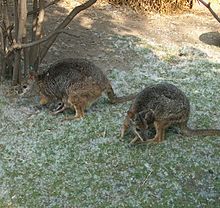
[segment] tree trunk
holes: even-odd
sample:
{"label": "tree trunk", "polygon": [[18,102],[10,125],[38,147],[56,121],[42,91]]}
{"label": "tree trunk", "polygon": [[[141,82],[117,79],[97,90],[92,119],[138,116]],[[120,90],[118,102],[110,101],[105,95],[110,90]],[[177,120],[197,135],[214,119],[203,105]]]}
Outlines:
{"label": "tree trunk", "polygon": [[[1,26],[0,28],[0,35],[1,47],[0,51],[1,49],[0,58],[0,64],[1,62],[0,67],[0,82],[2,81],[3,77],[3,70],[4,62],[3,64],[4,58],[4,51],[2,47],[3,45],[3,41],[4,43],[3,38],[3,32]],[[0,19],[3,19],[3,6],[1,1],[0,4]]]}
{"label": "tree trunk", "polygon": [[[22,32],[21,33],[21,37],[22,35],[21,40],[24,43],[28,42],[27,41],[27,33],[26,29],[27,17],[27,0],[26,0],[22,2],[21,9],[20,21],[21,21],[23,22],[18,24],[22,27],[24,28],[21,28]],[[29,69],[29,48],[25,48],[23,49],[24,65],[24,76],[27,76]],[[21,76],[21,73],[20,74]]]}
{"label": "tree trunk", "polygon": [[[37,41],[36,40],[36,32],[37,22],[38,12],[34,12],[32,15],[32,23],[31,38],[31,42]],[[33,70],[34,66],[35,59],[37,52],[36,46],[32,46],[30,49],[29,58],[29,65],[31,70]],[[33,11],[37,11],[38,7],[38,0],[34,0],[33,3]]]}
{"label": "tree trunk", "polygon": [[[16,85],[19,81],[19,75],[20,63],[21,65],[20,60],[20,50],[16,50],[15,53],[15,57],[13,69],[12,84],[12,85]],[[18,8],[19,10],[18,0],[14,0],[14,17],[15,33],[15,41],[18,42],[18,37],[19,25],[19,21]]]}
{"label": "tree trunk", "polygon": [[[27,11],[27,0],[19,0],[15,0],[14,10],[15,22],[15,39],[16,43],[21,44],[22,42],[23,36],[25,39],[26,35],[26,29]],[[15,85],[21,82],[22,77],[21,58],[21,49],[17,49],[15,52],[15,62],[14,66],[13,75],[12,84]]]}
{"label": "tree trunk", "polygon": [[1,64],[0,79],[4,79],[6,75],[6,72],[7,62],[5,57],[7,44],[7,27],[8,29],[10,22],[9,24],[8,9],[8,4],[7,0],[3,0],[1,3],[1,12],[2,22],[0,30],[1,42]]}
{"label": "tree trunk", "polygon": [[[36,72],[39,64],[47,53],[48,50],[56,39],[59,33],[64,32],[63,28],[64,29],[78,13],[86,9],[95,3],[98,0],[88,0],[83,4],[73,9],[70,13],[58,27],[53,32],[48,35],[43,37],[43,28],[45,8],[45,0],[32,0],[33,8],[33,12],[27,12],[27,4],[28,0],[11,0],[13,3],[13,8],[14,10],[11,14],[13,13],[13,24],[10,24],[8,13],[7,2],[9,0],[0,0],[0,17],[2,17],[3,21],[0,21],[0,42],[1,40],[0,57],[1,64],[0,73],[0,78],[1,78],[5,69],[9,70],[12,66],[12,85],[15,85],[21,82],[23,71],[25,76],[32,65]],[[33,15],[33,20],[31,37],[26,35],[26,29],[27,15]],[[47,7],[61,0],[55,0],[47,4],[46,7]],[[31,42],[27,41],[31,38]]]}
{"label": "tree trunk", "polygon": [[[38,13],[33,14],[33,18],[32,35],[32,41],[35,41],[40,39],[43,35],[43,27],[44,15],[45,11],[44,10],[45,4],[44,0],[39,0],[39,8],[37,0],[35,0],[34,3],[33,7],[33,11],[39,10],[38,11]],[[31,47],[30,52],[30,65],[34,71],[37,71],[39,66],[40,46],[39,44],[36,45]]]}

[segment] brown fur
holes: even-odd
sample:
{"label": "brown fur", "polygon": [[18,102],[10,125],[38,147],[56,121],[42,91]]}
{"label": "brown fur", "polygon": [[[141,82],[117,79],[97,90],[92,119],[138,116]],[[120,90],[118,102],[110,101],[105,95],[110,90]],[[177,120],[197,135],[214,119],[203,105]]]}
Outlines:
{"label": "brown fur", "polygon": [[[171,84],[166,83],[162,83],[147,87],[137,95],[130,108],[125,119],[121,132],[121,138],[123,138],[125,133],[127,129],[131,126],[133,130],[137,136],[133,141],[134,143],[138,138],[143,142],[153,141],[160,142],[164,140],[165,136],[165,129],[174,124],[178,124],[183,134],[187,136],[220,136],[220,129],[191,129],[186,125],[189,119],[190,109],[190,104],[188,99],[184,93],[178,88]],[[153,139],[146,139],[146,132],[152,124],[156,130],[156,134]]]}
{"label": "brown fur", "polygon": [[84,110],[88,107],[100,97],[102,93],[106,93],[111,103],[117,103],[124,102],[129,100],[134,99],[135,95],[131,95],[122,97],[117,97],[113,90],[110,82],[100,68],[99,68],[91,62],[87,60],[83,59],[65,59],[60,61],[59,61],[49,67],[49,69],[42,74],[35,76],[35,80],[37,81],[40,93],[45,102],[45,97],[49,101],[55,99],[59,100],[63,102],[63,104],[54,114],[61,112],[67,108],[75,109],[76,113],[77,114],[73,117],[78,119],[84,117]]}

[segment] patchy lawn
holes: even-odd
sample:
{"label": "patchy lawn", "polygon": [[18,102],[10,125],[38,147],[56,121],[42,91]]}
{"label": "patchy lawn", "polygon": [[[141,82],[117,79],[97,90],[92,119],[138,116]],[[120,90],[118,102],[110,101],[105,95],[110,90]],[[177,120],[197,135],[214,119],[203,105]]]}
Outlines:
{"label": "patchy lawn", "polygon": [[[0,207],[4,208],[27,207],[71,207],[75,208],[116,207],[157,207],[161,208],[180,207],[217,208],[220,203],[220,138],[214,137],[202,137],[186,138],[178,133],[178,129],[174,128],[167,131],[166,138],[161,144],[129,145],[133,135],[127,134],[124,142],[119,141],[120,130],[125,114],[131,103],[113,105],[109,104],[106,97],[100,98],[97,103],[88,110],[84,119],[80,121],[62,121],[65,116],[74,112],[68,111],[53,117],[46,108],[39,110],[34,107],[38,104],[38,97],[21,99],[5,96],[7,85],[1,84],[0,90]],[[220,84],[219,33],[215,31],[220,25],[210,16],[191,14],[184,14],[170,17],[166,16],[154,15],[141,19],[131,13],[118,12],[117,8],[108,6],[86,11],[85,16],[80,16],[69,26],[69,30],[81,38],[77,39],[67,36],[61,36],[50,50],[46,60],[42,65],[44,67],[59,58],[70,57],[86,57],[93,61],[107,73],[117,94],[122,95],[134,92],[138,92],[148,84],[166,81],[175,84],[185,92],[191,101],[191,114],[189,125],[196,128],[220,128]],[[48,20],[61,21],[66,11],[62,8],[52,9]],[[209,42],[211,36],[216,38],[214,44]],[[52,22],[50,30],[55,29]]]}
{"label": "patchy lawn", "polygon": [[[124,142],[119,141],[119,131],[125,115],[130,103],[115,105],[110,105],[105,97],[101,98],[87,113],[84,119],[80,121],[62,121],[64,114],[53,116],[46,110],[35,111],[34,104],[18,98],[14,101],[3,96],[3,85],[1,87],[0,107],[1,105],[0,144],[0,207],[215,207],[219,206],[220,182],[219,176],[220,170],[220,138],[206,137],[185,138],[173,129],[168,130],[165,141],[157,145],[153,144],[130,146],[128,144],[133,135],[128,134]],[[161,48],[152,47],[144,40],[138,41],[134,39],[115,36],[113,40],[116,48],[121,44],[142,58],[143,62],[139,63],[134,60],[135,66],[133,70],[129,71],[112,70],[108,75],[117,94],[123,94],[140,91],[146,84],[166,81],[176,84],[190,97],[192,108],[190,126],[206,128],[211,127],[220,128],[219,118],[220,114],[220,97],[219,93],[220,79],[220,64],[210,62],[202,52],[192,48],[186,48],[170,53],[166,50],[166,56],[160,59],[155,55],[154,50],[163,52]],[[65,112],[66,115],[73,112]]]}

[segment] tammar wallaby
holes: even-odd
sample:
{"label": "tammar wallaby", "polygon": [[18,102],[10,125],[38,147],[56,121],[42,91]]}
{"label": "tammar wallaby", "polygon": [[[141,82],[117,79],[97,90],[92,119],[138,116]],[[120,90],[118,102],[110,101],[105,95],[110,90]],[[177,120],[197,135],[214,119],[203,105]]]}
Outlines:
{"label": "tammar wallaby", "polygon": [[[131,143],[135,143],[138,139],[141,142],[147,142],[151,141],[156,142],[160,142],[164,140],[166,127],[167,128],[173,124],[177,124],[184,135],[189,136],[220,136],[220,130],[216,129],[192,129],[187,126],[187,123],[189,119],[190,109],[190,104],[189,100],[183,92],[175,86],[171,84],[165,83],[162,83],[153,85],[147,87],[137,95],[132,104],[126,116],[123,126],[121,130],[121,138],[123,138],[126,130],[131,127],[134,132],[136,136]],[[147,131],[151,127],[155,127],[156,133],[153,139],[147,139],[146,135]]]}
{"label": "tammar wallaby", "polygon": [[70,59],[64,59],[53,64],[46,71],[41,74],[33,76],[36,82],[41,96],[40,100],[41,104],[45,104],[49,101],[56,99],[62,102],[62,105],[57,108],[54,114],[64,111],[66,108],[70,108],[75,109],[75,116],[72,118],[79,119],[84,117],[84,111],[101,96],[103,92],[106,93],[111,103],[119,103],[134,99],[136,95],[130,95],[121,97],[117,97],[113,90],[110,82],[106,76],[101,69],[88,60],[82,59]]}

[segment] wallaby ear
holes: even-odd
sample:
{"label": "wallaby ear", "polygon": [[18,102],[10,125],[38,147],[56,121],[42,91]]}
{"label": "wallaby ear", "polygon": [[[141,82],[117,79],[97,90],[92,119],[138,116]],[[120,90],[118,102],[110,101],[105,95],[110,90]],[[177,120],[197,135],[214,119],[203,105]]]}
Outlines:
{"label": "wallaby ear", "polygon": [[132,118],[136,115],[131,111],[127,111],[127,114],[129,118]]}

